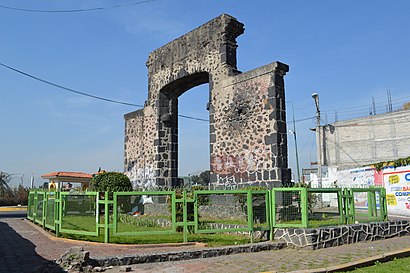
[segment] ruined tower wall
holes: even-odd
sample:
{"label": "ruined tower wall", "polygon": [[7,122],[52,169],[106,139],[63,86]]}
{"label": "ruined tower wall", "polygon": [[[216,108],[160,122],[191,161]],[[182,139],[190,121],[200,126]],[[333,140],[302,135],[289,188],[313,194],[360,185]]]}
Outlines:
{"label": "ruined tower wall", "polygon": [[283,76],[288,70],[288,66],[280,63],[273,63],[265,66],[230,78],[222,82],[222,87],[218,93],[214,93],[212,97],[213,115],[211,130],[211,178],[216,184],[224,187],[228,186],[241,187],[248,185],[256,186],[277,187],[281,185],[283,179],[288,175],[287,162],[287,150],[285,104]]}
{"label": "ruined tower wall", "polygon": [[[236,68],[236,38],[244,32],[243,24],[231,16],[223,14],[198,28],[152,52],[147,60],[149,90],[144,109],[125,115],[126,126],[125,149],[125,169],[127,174],[136,185],[153,185],[157,188],[178,186],[178,97],[191,88],[204,83],[209,83],[209,99],[211,164],[211,178],[213,183],[225,184],[228,180],[235,184],[252,183],[278,182],[284,179],[287,168],[286,126],[285,117],[283,76],[288,70],[287,64],[275,63],[241,74]],[[133,141],[140,142],[133,145]]]}
{"label": "ruined tower wall", "polygon": [[156,134],[155,128],[157,121],[154,111],[149,107],[145,107],[145,108],[125,115],[125,129],[124,152],[124,158],[125,172],[133,184],[133,188],[155,188],[154,163],[153,158],[155,158],[156,149],[155,151],[154,141]]}

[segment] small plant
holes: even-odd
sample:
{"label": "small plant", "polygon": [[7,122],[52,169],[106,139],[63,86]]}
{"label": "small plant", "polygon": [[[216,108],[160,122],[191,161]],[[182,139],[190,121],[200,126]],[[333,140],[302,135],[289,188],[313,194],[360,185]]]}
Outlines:
{"label": "small plant", "polygon": [[161,227],[161,225],[154,219],[147,218],[141,215],[142,216],[135,217],[131,215],[123,214],[119,214],[118,217],[118,222],[128,224],[137,226],[152,227]]}

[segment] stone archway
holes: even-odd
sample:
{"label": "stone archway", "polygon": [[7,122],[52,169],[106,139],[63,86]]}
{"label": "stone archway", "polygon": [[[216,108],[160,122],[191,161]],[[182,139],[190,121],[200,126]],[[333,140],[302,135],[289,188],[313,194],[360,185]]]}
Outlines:
{"label": "stone archway", "polygon": [[211,182],[216,184],[253,185],[264,185],[270,187],[275,187],[288,180],[286,130],[284,83],[283,78],[288,69],[287,65],[276,62],[245,73],[238,72],[236,62],[236,38],[244,32],[244,25],[231,16],[223,14],[194,30],[152,52],[147,60],[149,92],[144,108],[125,115],[125,171],[137,187],[147,188],[176,187],[178,180],[178,97],[191,88],[204,83],[209,83],[210,153]]}

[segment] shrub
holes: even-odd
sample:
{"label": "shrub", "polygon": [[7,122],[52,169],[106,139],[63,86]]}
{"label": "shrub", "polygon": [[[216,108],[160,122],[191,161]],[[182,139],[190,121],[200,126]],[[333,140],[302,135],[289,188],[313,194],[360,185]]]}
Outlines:
{"label": "shrub", "polygon": [[113,192],[124,191],[128,191],[132,190],[132,185],[128,177],[122,173],[116,172],[105,172],[95,175],[90,182],[90,188],[95,191],[99,191],[101,192],[106,191]]}

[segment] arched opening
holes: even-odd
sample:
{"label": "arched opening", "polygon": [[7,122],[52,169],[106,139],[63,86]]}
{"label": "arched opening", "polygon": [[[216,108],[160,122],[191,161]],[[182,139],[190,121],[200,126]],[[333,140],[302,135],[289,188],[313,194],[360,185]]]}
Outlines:
{"label": "arched opening", "polygon": [[195,175],[199,176],[201,172],[209,170],[210,166],[209,119],[209,112],[207,108],[209,100],[209,85],[204,84],[199,86],[192,88],[180,96],[178,102],[179,113],[178,130],[179,135],[178,140],[178,176],[183,178],[185,183],[191,182],[191,178]]}
{"label": "arched opening", "polygon": [[[197,171],[209,169],[209,122],[205,121],[209,119],[209,114],[206,109],[209,101],[210,88],[203,84],[209,82],[209,73],[205,72],[201,72],[184,76],[163,87],[160,92],[159,101],[159,116],[161,124],[159,132],[158,151],[163,152],[157,158],[157,168],[163,168],[162,174],[158,180],[162,185],[181,186],[182,181],[177,176],[187,176],[198,168]],[[180,112],[181,101],[186,112]],[[182,131],[182,141],[179,139]],[[195,165],[195,162],[200,163],[200,165]],[[182,152],[182,157],[178,155]],[[182,159],[182,164],[180,164],[180,159]],[[181,97],[185,92],[185,96]]]}

